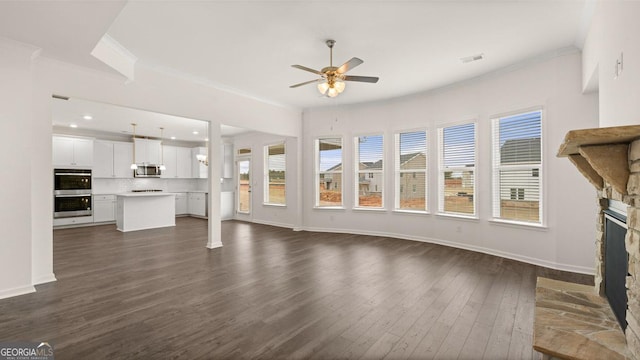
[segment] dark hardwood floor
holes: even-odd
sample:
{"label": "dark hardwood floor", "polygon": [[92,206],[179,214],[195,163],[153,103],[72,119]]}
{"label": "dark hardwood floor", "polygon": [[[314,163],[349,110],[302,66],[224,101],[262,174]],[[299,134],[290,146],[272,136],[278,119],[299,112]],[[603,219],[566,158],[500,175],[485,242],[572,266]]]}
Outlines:
{"label": "dark hardwood floor", "polygon": [[0,340],[48,341],[54,346],[56,359],[126,359],[130,358],[239,359],[255,358],[370,359],[524,359],[537,358],[532,349],[532,335],[535,283],[537,275],[583,283],[592,282],[592,277],[558,272],[493,256],[419,242],[368,236],[304,232],[233,221],[223,222],[223,248],[206,250],[207,221],[193,218],[178,218],[176,227],[122,234],[112,225],[59,230],[54,231],[54,270],[59,281],[39,286],[36,293],[0,300]]}

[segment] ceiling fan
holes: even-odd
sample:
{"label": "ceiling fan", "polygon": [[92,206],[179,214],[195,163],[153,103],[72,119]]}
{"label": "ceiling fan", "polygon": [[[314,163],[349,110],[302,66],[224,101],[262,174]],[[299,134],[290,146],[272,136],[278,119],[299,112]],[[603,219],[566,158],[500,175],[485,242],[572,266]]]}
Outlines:
{"label": "ceiling fan", "polygon": [[346,72],[363,63],[361,59],[354,57],[339,67],[333,66],[332,59],[332,50],[336,41],[331,39],[325,41],[330,50],[330,65],[318,71],[301,65],[292,65],[292,67],[320,75],[319,79],[312,80],[289,86],[293,88],[313,83],[318,83],[317,88],[320,93],[329,97],[334,97],[344,91],[345,85],[345,81],[376,83],[379,79],[378,77],[345,75]]}

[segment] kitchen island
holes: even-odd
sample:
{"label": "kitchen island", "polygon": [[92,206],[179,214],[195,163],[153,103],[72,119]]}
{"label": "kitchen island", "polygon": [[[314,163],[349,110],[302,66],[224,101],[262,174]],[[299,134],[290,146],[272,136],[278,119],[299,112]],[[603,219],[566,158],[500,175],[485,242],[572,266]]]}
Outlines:
{"label": "kitchen island", "polygon": [[117,230],[124,232],[156,228],[164,227],[175,226],[175,193],[153,192],[145,192],[143,193],[131,193],[117,194],[116,217]]}

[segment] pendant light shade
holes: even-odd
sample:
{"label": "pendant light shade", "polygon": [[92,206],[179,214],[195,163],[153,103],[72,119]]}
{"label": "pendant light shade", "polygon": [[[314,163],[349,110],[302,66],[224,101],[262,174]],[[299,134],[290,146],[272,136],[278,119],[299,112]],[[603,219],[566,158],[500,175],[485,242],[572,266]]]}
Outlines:
{"label": "pendant light shade", "polygon": [[318,91],[323,95],[326,93],[329,88],[329,84],[326,82],[322,82],[317,85]]}
{"label": "pendant light shade", "polygon": [[164,128],[162,127],[160,127],[161,133],[160,142],[161,140],[161,163],[159,167],[160,170],[162,171],[166,170],[166,165],[165,167],[164,162],[163,139],[163,132]]}

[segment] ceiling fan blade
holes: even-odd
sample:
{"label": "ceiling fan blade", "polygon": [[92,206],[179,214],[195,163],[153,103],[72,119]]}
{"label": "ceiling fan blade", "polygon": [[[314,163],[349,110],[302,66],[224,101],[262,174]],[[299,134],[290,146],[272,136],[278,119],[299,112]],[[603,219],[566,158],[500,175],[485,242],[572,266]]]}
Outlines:
{"label": "ceiling fan blade", "polygon": [[350,76],[346,75],[343,80],[346,81],[366,82],[371,83],[377,83],[379,79],[378,77],[362,76]]}
{"label": "ceiling fan blade", "polygon": [[300,69],[306,71],[314,73],[314,74],[323,75],[323,73],[319,71],[313,69],[300,65],[291,65],[292,67]]}
{"label": "ceiling fan blade", "polygon": [[351,69],[363,63],[363,60],[360,59],[356,57],[353,57],[353,58],[346,62],[342,65],[335,71],[340,74],[341,74],[345,73]]}
{"label": "ceiling fan blade", "polygon": [[293,85],[290,86],[290,88],[294,88],[305,85],[320,81],[317,79],[314,80],[312,80],[300,83]]}

